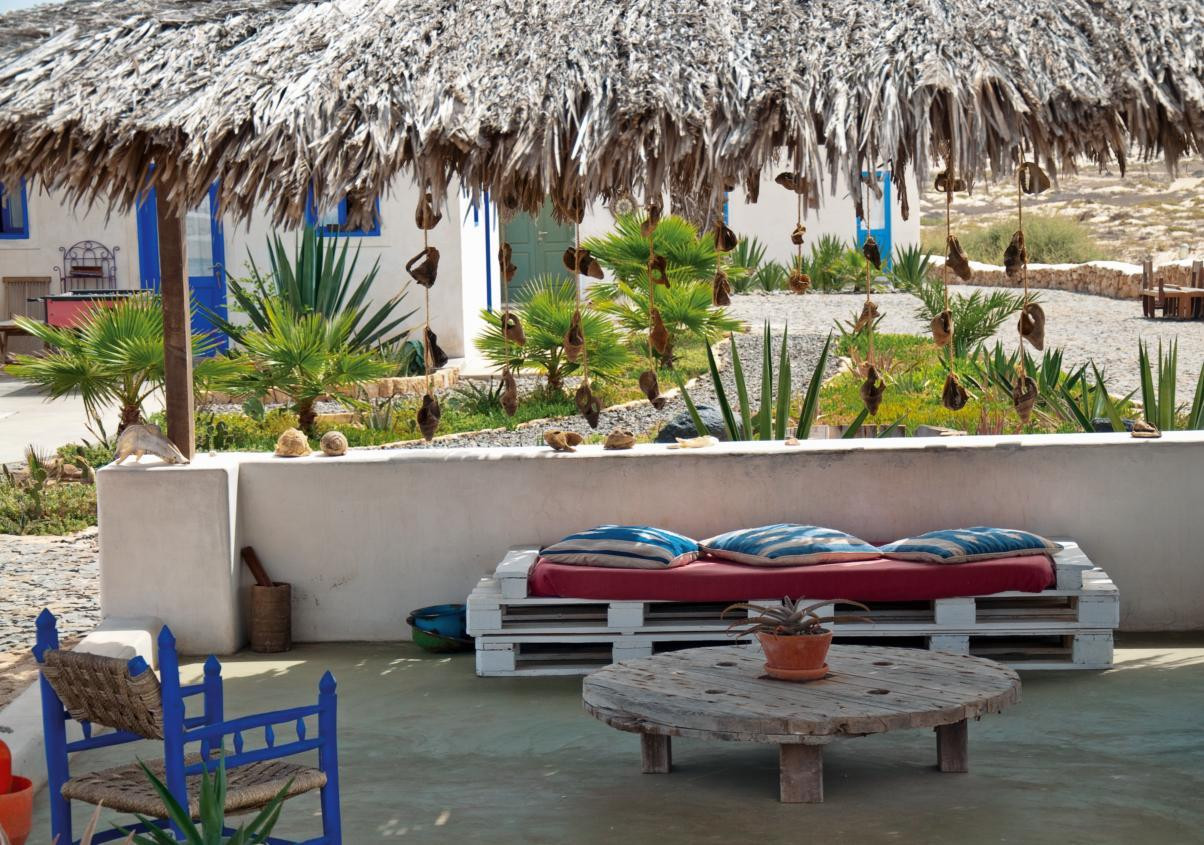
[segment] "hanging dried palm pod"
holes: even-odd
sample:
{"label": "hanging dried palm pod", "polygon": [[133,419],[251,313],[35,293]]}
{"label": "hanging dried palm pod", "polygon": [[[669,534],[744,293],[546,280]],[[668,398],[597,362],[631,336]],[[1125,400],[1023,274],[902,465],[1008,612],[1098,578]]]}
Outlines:
{"label": "hanging dried palm pod", "polygon": [[939,347],[944,347],[948,345],[952,339],[953,325],[951,311],[945,310],[933,318],[930,325],[935,344]]}
{"label": "hanging dried palm pod", "polygon": [[441,408],[436,398],[427,392],[423,397],[420,409],[417,414],[417,421],[419,429],[426,441],[431,441],[438,427],[441,416]]}
{"label": "hanging dried palm pod", "polygon": [[1004,265],[1006,274],[1009,278],[1014,279],[1022,275],[1023,268],[1027,261],[1027,253],[1023,231],[1018,229],[1013,235],[1004,255]]}
{"label": "hanging dried palm pod", "polygon": [[725,307],[731,305],[731,288],[728,276],[724,270],[720,267],[717,271],[713,279],[712,290],[712,304],[717,307]]}
{"label": "hanging dried palm pod", "polygon": [[864,303],[860,314],[854,325],[854,333],[859,333],[871,326],[877,319],[879,315],[879,310],[876,304],[871,300],[867,299]]}
{"label": "hanging dried palm pod", "polygon": [[756,204],[759,198],[760,178],[760,171],[750,170],[745,175],[744,189],[746,201],[751,204]]}
{"label": "hanging dried palm pod", "polygon": [[862,254],[876,269],[881,270],[881,255],[879,247],[872,235],[868,235],[862,247]]}
{"label": "hanging dried palm pod", "polygon": [[790,237],[791,243],[796,246],[802,245],[803,243],[806,231],[806,227],[800,221],[793,229]]}
{"label": "hanging dried palm pod", "polygon": [[408,274],[420,285],[426,288],[431,288],[436,281],[440,256],[439,250],[432,246],[427,246],[406,263],[405,268]]}
{"label": "hanging dried palm pod", "polygon": [[722,219],[717,219],[716,223],[714,236],[716,249],[720,252],[728,252],[735,249],[738,244],[738,238],[732,229],[723,222]]}
{"label": "hanging dried palm pod", "polygon": [[435,210],[432,196],[430,192],[426,192],[420,196],[415,213],[415,221],[418,228],[424,230],[429,230],[434,228],[442,219],[442,214]]}
{"label": "hanging dried palm pod", "polygon": [[801,174],[793,172],[782,172],[777,175],[774,181],[781,186],[796,193],[805,193],[807,189],[807,181]]}
{"label": "hanging dried palm pod", "polygon": [[598,279],[603,279],[603,271],[601,265],[588,249],[570,247],[563,252],[562,261],[566,269],[570,272],[589,276]]}
{"label": "hanging dried palm pod", "polygon": [[650,238],[653,234],[661,219],[662,213],[662,208],[659,201],[647,206],[647,214],[641,224],[641,232],[643,237]]}
{"label": "hanging dried palm pod", "polygon": [[799,295],[804,294],[808,291],[811,284],[810,276],[796,267],[790,271],[787,282],[789,289],[794,293]]}
{"label": "hanging dried palm pod", "polygon": [[1032,195],[1038,194],[1048,189],[1051,185],[1051,180],[1041,167],[1034,162],[1025,162],[1020,165],[1019,174],[1020,186],[1024,193]]}
{"label": "hanging dried palm pod", "polygon": [[574,398],[577,409],[587,421],[591,428],[597,429],[599,423],[601,408],[600,402],[592,392],[588,380],[583,380],[576,392]]}
{"label": "hanging dried palm pod", "polygon": [[948,256],[947,263],[950,269],[964,281],[969,281],[972,277],[973,272],[966,253],[955,235],[949,235],[947,241]]}
{"label": "hanging dried palm pod", "polygon": [[656,374],[652,369],[641,371],[638,381],[641,390],[655,409],[659,410],[663,408],[667,401],[665,397],[660,394],[659,384]]}
{"label": "hanging dried palm pod", "polygon": [[503,335],[506,340],[519,346],[524,346],[526,341],[525,334],[521,321],[518,315],[507,310],[503,314],[501,322]]}
{"label": "hanging dried palm pod", "polygon": [[630,430],[619,428],[614,428],[607,436],[604,442],[604,450],[627,450],[633,448],[635,444],[635,436]]}
{"label": "hanging dried palm pod", "polygon": [[581,313],[578,308],[573,314],[570,324],[563,341],[563,346],[567,360],[575,364],[580,360],[585,344],[585,340],[582,329],[582,320]]}
{"label": "hanging dried palm pod", "polygon": [[428,326],[424,331],[427,360],[436,368],[441,368],[447,365],[449,359],[447,355],[438,344],[436,334]]}
{"label": "hanging dried palm pod", "polygon": [[660,310],[653,306],[650,310],[650,327],[649,338],[652,349],[663,358],[668,357],[672,349],[671,337],[664,323]]}
{"label": "hanging dried palm pod", "polygon": [[945,408],[952,411],[960,411],[967,404],[968,394],[955,373],[948,372],[942,394],[942,403]]}
{"label": "hanging dried palm pod", "polygon": [[502,278],[507,283],[512,281],[517,271],[517,267],[512,263],[512,249],[509,243],[503,241],[499,248],[498,257]]}
{"label": "hanging dried palm pod", "polygon": [[1044,346],[1045,317],[1043,309],[1036,303],[1028,303],[1022,307],[1018,326],[1021,337],[1032,345],[1037,351],[1042,351]]}
{"label": "hanging dried palm pod", "polygon": [[503,368],[501,379],[502,385],[502,390],[500,396],[500,401],[503,409],[507,416],[513,417],[516,412],[518,405],[518,396],[517,383],[508,365]]}
{"label": "hanging dried palm pod", "polygon": [[964,179],[960,177],[955,177],[951,179],[947,171],[943,171],[935,177],[934,187],[937,192],[944,193],[963,192],[967,190],[967,185]]}
{"label": "hanging dried palm pod", "polygon": [[1012,395],[1013,405],[1023,425],[1029,423],[1038,395],[1037,384],[1030,376],[1017,374],[1016,380],[1013,386]]}
{"label": "hanging dried palm pod", "polygon": [[667,261],[664,255],[653,255],[649,260],[647,265],[648,269],[649,277],[652,283],[670,287],[670,283],[667,273]]}
{"label": "hanging dried palm pod", "polygon": [[860,388],[860,396],[867,410],[871,416],[876,416],[882,401],[886,383],[880,379],[876,369],[873,365],[869,363],[866,367],[866,377]]}
{"label": "hanging dried palm pod", "polygon": [[576,452],[575,447],[581,444],[584,438],[576,432],[552,429],[544,432],[544,440],[547,445],[557,452]]}

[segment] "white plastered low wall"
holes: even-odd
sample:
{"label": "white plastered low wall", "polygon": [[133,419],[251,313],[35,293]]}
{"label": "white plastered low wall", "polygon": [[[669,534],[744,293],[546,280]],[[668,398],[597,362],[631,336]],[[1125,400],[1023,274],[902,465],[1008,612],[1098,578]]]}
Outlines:
{"label": "white plastered low wall", "polygon": [[254,454],[202,456],[187,468],[158,465],[111,467],[99,472],[102,607],[105,615],[155,615],[170,624],[185,652],[230,652],[243,645],[249,578],[238,563],[239,546],[253,545],[274,578],[294,584],[294,638],[303,641],[402,639],[406,612],[423,605],[462,600],[511,545],[550,542],[572,531],[605,522],[658,524],[699,538],[728,529],[780,521],[810,522],[838,527],[877,541],[938,528],[992,524],[1074,537],[1121,588],[1123,628],[1131,630],[1204,630],[1204,556],[1196,522],[1204,480],[1204,432],[1186,432],[1143,441],[1123,435],[1048,435],[806,442],[797,447],[749,442],[688,451],[648,445],[616,454],[585,446],[577,454],[555,454],[544,448],[353,452],[342,458],[283,459]]}

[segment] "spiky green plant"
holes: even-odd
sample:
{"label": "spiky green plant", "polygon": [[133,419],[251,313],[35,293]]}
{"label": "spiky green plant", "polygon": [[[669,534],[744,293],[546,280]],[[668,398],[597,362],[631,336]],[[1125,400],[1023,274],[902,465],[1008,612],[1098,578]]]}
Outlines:
{"label": "spiky green plant", "polygon": [[250,277],[244,280],[229,275],[227,286],[236,308],[247,315],[250,326],[236,324],[209,309],[202,309],[215,326],[239,343],[250,330],[269,330],[268,299],[281,299],[298,315],[317,313],[330,320],[348,314],[351,327],[348,341],[355,349],[366,349],[396,340],[400,336],[397,329],[416,312],[398,313],[406,287],[381,304],[375,305],[368,299],[379,272],[379,259],[358,280],[356,271],[359,259],[360,245],[351,254],[348,238],[327,237],[310,225],[298,235],[290,254],[279,234],[274,232],[268,239],[269,269],[263,274],[249,254]]}
{"label": "spiky green plant", "polygon": [[1178,353],[1177,340],[1172,340],[1165,351],[1160,339],[1155,370],[1155,364],[1144,341],[1139,341],[1139,364],[1140,389],[1145,421],[1164,431],[1183,429],[1204,429],[1204,364],[1201,368],[1193,395],[1193,401],[1189,407],[1182,408],[1177,404],[1176,395],[1178,367]]}
{"label": "spiky green plant", "polygon": [[[708,365],[727,435],[730,440],[785,439],[794,401],[791,366],[788,349],[788,329],[784,329],[778,359],[776,395],[775,400],[771,327],[766,323],[763,330],[762,363],[759,401],[755,413],[748,389],[743,366],[734,338],[729,338],[732,370],[736,391],[735,411],[719,372],[718,364],[711,349],[707,349]],[[829,334],[798,406],[798,415],[794,436],[800,439],[808,438],[817,413],[819,397],[832,340]],[[678,377],[678,385],[699,435],[706,434],[708,430],[702,421],[682,379]]]}
{"label": "spiky green plant", "polygon": [[823,293],[839,292],[849,281],[841,265],[846,253],[850,251],[848,246],[840,239],[832,235],[823,235],[811,245],[804,257],[800,268],[811,277],[811,290]]}
{"label": "spiky green plant", "polygon": [[[260,397],[273,390],[283,392],[293,399],[302,431],[313,436],[316,417],[315,404],[322,397],[347,390],[367,381],[389,375],[393,370],[393,365],[351,343],[355,319],[354,313],[345,312],[331,319],[317,313],[298,314],[283,301],[271,299],[264,301],[266,328],[246,332],[243,336],[240,359],[251,366],[230,383],[234,392]],[[357,401],[345,396],[342,400],[353,403]]]}
{"label": "spiky green plant", "polygon": [[[507,343],[502,333],[500,312],[481,311],[481,317],[487,326],[475,340],[476,347],[498,369],[508,365],[514,373],[525,367],[535,367],[542,371],[550,390],[561,390],[565,378],[580,372],[581,362],[570,362],[564,354],[563,343],[577,305],[574,281],[552,276],[542,276],[532,280],[528,288],[529,296],[522,306],[514,309],[522,318],[527,342],[521,347]],[[607,317],[593,308],[582,308],[582,324],[591,375],[605,382],[620,376],[629,356],[615,328]]]}
{"label": "spiky green plant", "polygon": [[930,253],[918,245],[912,245],[905,247],[896,247],[893,262],[887,277],[895,286],[908,290],[918,287],[927,279],[932,269]]}
{"label": "spiky green plant", "polygon": [[[99,426],[106,406],[116,404],[120,412],[118,431],[143,419],[145,400],[162,387],[164,382],[163,311],[161,301],[151,294],[140,294],[118,300],[110,307],[95,307],[76,328],[56,327],[21,317],[14,318],[17,324],[47,345],[51,352],[41,356],[19,355],[7,371],[11,376],[33,382],[52,399],[80,395],[89,420]],[[223,358],[203,358],[194,365],[194,380],[199,385],[210,385],[231,375],[236,368]],[[216,343],[212,337],[197,335],[192,338],[193,356],[203,356],[214,350]]]}
{"label": "spiky green plant", "polygon": [[202,772],[199,796],[199,823],[195,822],[158,777],[141,761],[140,766],[167,810],[167,817],[181,832],[184,838],[180,841],[171,831],[158,828],[148,819],[138,814],[138,821],[149,828],[146,832],[131,833],[128,829],[120,828],[121,832],[133,836],[129,841],[137,845],[177,845],[181,841],[190,845],[259,845],[266,842],[279,819],[283,803],[292,784],[291,780],[248,822],[241,826],[230,836],[226,837],[225,801],[227,781],[224,762],[220,763],[211,777],[208,772]]}
{"label": "spiky green plant", "polygon": [[848,599],[833,599],[817,601],[807,605],[802,605],[803,599],[793,600],[789,597],[783,597],[781,606],[775,606],[741,602],[730,605],[720,615],[725,618],[731,611],[752,611],[756,614],[733,622],[726,630],[731,636],[748,636],[752,634],[766,634],[776,636],[806,636],[826,633],[823,625],[838,620],[872,623],[872,618],[858,616],[818,615],[815,610],[826,606],[849,605],[870,613],[870,608],[859,602]]}
{"label": "spiky green plant", "polygon": [[[1004,291],[993,291],[988,294],[978,289],[969,295],[950,293],[948,300],[954,327],[953,355],[958,358],[964,358],[981,343],[991,337],[1007,319],[1018,312],[1023,302],[1023,294]],[[932,320],[945,309],[945,293],[940,278],[928,273],[916,279],[895,278],[901,287],[921,301],[914,314],[927,333]],[[1029,302],[1039,302],[1038,298],[1030,294]]]}
{"label": "spiky green plant", "polygon": [[740,239],[735,250],[730,253],[728,261],[728,275],[734,293],[744,294],[751,290],[771,292],[785,287],[787,271],[779,262],[765,260],[766,246],[756,237]]}

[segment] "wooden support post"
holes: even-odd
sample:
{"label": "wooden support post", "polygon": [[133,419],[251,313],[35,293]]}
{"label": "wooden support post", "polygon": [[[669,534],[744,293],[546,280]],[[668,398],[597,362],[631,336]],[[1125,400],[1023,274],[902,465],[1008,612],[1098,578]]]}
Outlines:
{"label": "wooden support post", "polygon": [[958,722],[936,727],[938,763],[939,770],[943,772],[964,773],[969,771],[968,762],[968,730],[967,721],[963,719]]}
{"label": "wooden support post", "polygon": [[187,272],[184,232],[184,213],[164,200],[165,191],[160,190],[156,209],[159,241],[160,289],[164,314],[165,396],[168,436],[189,460],[193,459],[195,448],[195,430],[190,321],[190,296]]}
{"label": "wooden support post", "polygon": [[671,739],[668,735],[640,734],[641,739],[642,773],[669,773],[671,769]]}
{"label": "wooden support post", "polygon": [[782,803],[821,803],[823,799],[823,782],[822,745],[780,744],[780,799]]}

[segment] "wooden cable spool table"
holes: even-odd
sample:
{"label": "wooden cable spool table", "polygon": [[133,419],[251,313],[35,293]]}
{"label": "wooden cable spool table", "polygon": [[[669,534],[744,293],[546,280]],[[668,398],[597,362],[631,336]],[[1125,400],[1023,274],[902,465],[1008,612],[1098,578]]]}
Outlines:
{"label": "wooden cable spool table", "polygon": [[584,710],[614,728],[640,734],[644,773],[669,773],[671,766],[671,736],[778,744],[780,749],[780,799],[789,804],[822,802],[822,747],[836,738],[861,736],[906,728],[935,728],[938,766],[942,772],[968,772],[967,720],[998,712],[1020,700],[1020,681],[1015,671],[991,661],[959,654],[914,649],[832,645],[827,659],[829,676],[802,684],[769,679],[764,673],[764,656],[757,646],[728,646],[691,649],[615,663],[586,676],[583,685]]}

